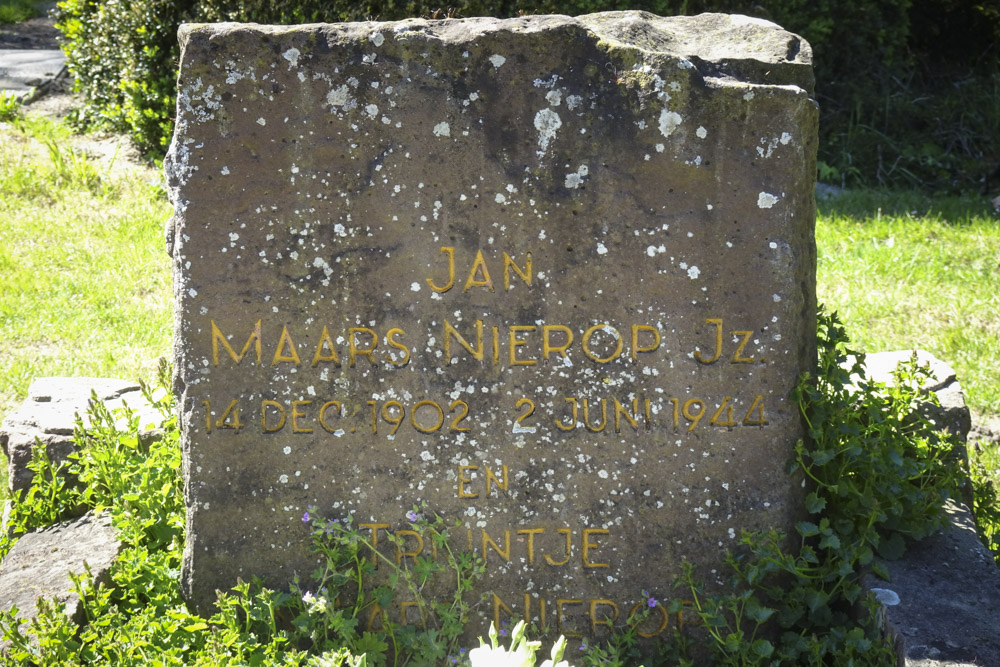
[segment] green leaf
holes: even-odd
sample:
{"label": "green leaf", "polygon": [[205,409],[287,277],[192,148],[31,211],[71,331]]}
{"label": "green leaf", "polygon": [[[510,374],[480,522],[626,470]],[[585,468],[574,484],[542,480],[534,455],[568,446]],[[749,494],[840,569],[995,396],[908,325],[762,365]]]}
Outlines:
{"label": "green leaf", "polygon": [[893,533],[888,539],[880,539],[877,549],[880,556],[890,561],[899,559],[905,553],[905,542],[901,534],[897,533]]}
{"label": "green leaf", "polygon": [[807,511],[811,514],[816,514],[822,511],[826,506],[826,499],[820,497],[814,492],[808,494],[805,500],[805,504]]}
{"label": "green leaf", "polygon": [[773,654],[774,648],[772,644],[768,641],[763,639],[759,639],[754,641],[751,647],[752,652],[756,655],[762,658],[768,658]]}
{"label": "green leaf", "polygon": [[815,524],[810,522],[803,521],[796,523],[796,529],[802,537],[810,537],[819,534],[819,527]]}

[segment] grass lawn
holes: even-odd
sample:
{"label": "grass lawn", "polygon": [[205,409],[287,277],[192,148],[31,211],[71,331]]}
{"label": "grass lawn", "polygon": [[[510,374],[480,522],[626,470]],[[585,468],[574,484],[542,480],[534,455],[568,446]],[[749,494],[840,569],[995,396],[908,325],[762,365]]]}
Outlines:
{"label": "grass lawn", "polygon": [[978,413],[1000,414],[1000,313],[1000,221],[984,199],[930,198],[914,194],[866,192],[847,195],[829,203],[821,203],[817,229],[819,302],[840,313],[856,348],[866,352],[922,348],[954,366],[971,408]]}
{"label": "grass lawn", "polygon": [[0,360],[0,418],[12,410],[25,395],[32,378],[49,375],[112,376],[128,379],[153,378],[158,358],[170,354],[172,334],[171,281],[162,228],[171,213],[162,190],[149,184],[160,181],[156,170],[111,168],[71,150],[67,128],[41,119],[0,125]]}

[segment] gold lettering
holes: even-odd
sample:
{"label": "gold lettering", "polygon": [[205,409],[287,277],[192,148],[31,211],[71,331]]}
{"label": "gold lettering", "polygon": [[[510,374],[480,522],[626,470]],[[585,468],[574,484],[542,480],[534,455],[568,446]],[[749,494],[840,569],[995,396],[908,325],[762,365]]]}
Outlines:
{"label": "gold lettering", "polygon": [[446,319],[444,322],[444,351],[447,362],[450,363],[451,357],[451,349],[450,342],[452,337],[478,361],[483,361],[483,320],[477,320],[475,324],[476,330],[476,345],[475,350],[468,342]]}
{"label": "gold lettering", "polygon": [[[637,628],[637,634],[645,638],[649,638],[657,635],[663,632],[667,627],[669,620],[668,612],[662,603],[653,608],[659,611],[663,619],[661,624],[655,631],[648,633],[642,631]],[[630,622],[644,605],[646,604],[641,602],[635,605],[630,612],[628,618]]]}
{"label": "gold lettering", "polygon": [[516,358],[516,348],[525,345],[527,341],[516,337],[516,334],[521,331],[530,332],[535,330],[537,326],[531,325],[511,325],[508,335],[509,339],[509,363],[512,365],[534,365],[538,362],[532,359],[528,360],[520,360]]}
{"label": "gold lettering", "polygon": [[[385,615],[383,609],[379,606],[377,602],[374,602],[368,619],[368,632],[385,632],[385,627],[384,623],[385,619]],[[375,622],[378,619],[379,625],[376,629]]]}
{"label": "gold lettering", "polygon": [[292,433],[313,433],[313,428],[300,428],[298,424],[298,419],[306,416],[305,413],[299,411],[299,406],[306,406],[312,404],[312,400],[301,400],[291,402],[291,415]]}
{"label": "gold lettering", "polygon": [[[486,287],[493,293],[494,287],[481,250],[478,250],[472,267],[470,270],[467,280],[463,289],[463,293],[474,286]],[[476,277],[481,274],[481,278]]]}
{"label": "gold lettering", "polygon": [[565,616],[564,611],[564,606],[569,605],[583,605],[582,600],[576,599],[556,599],[557,609],[557,632],[568,638],[581,638],[582,634],[570,633],[563,630],[562,623]]}
{"label": "gold lettering", "polygon": [[501,549],[492,539],[488,534],[484,528],[481,536],[482,552],[482,556],[484,564],[488,561],[488,557],[487,545],[491,546],[506,562],[510,562],[510,556],[511,546],[509,529],[504,530],[505,549]]}
{"label": "gold lettering", "polygon": [[[542,329],[543,339],[543,358],[548,361],[550,353],[556,352],[564,358],[568,358],[567,350],[572,344],[574,337],[573,332],[567,327],[563,325],[543,325]],[[555,331],[561,331],[565,336],[565,342],[561,345],[552,345],[550,334]]]}
{"label": "gold lettering", "polygon": [[525,266],[523,273],[508,254],[504,251],[503,255],[504,261],[504,287],[506,291],[510,291],[510,269],[512,269],[522,280],[527,286],[531,287],[532,277],[532,256],[530,252],[526,253]]}
{"label": "gold lettering", "polygon": [[472,477],[465,477],[465,470],[477,470],[479,466],[465,465],[460,465],[458,469],[458,498],[474,498],[478,497],[478,493],[467,493],[465,490],[465,485],[472,482]]}
{"label": "gold lettering", "polygon": [[715,326],[715,351],[713,356],[707,359],[702,356],[700,349],[694,350],[694,355],[697,361],[706,364],[710,364],[715,362],[720,358],[722,350],[722,326],[723,320],[720,318],[709,318],[704,321]]}
{"label": "gold lettering", "polygon": [[225,350],[236,364],[240,363],[253,344],[255,352],[257,365],[261,364],[261,327],[262,321],[258,320],[251,334],[238,356],[214,321],[215,320],[211,320],[211,331],[212,353],[213,365],[218,365],[218,343],[221,342]]}
{"label": "gold lettering", "polygon": [[555,423],[558,428],[562,430],[567,431],[575,429],[577,421],[577,399],[574,397],[566,397],[566,401],[570,403],[571,407],[571,421],[567,424],[559,420],[555,420]]}
{"label": "gold lettering", "polygon": [[[422,536],[419,532],[412,530],[404,529],[395,531],[396,555],[396,562],[397,566],[401,565],[404,558],[409,557],[415,560],[418,555],[422,553],[424,546],[424,541]],[[416,539],[417,545],[415,550],[411,551],[405,551],[402,546],[403,536],[411,536]]]}
{"label": "gold lettering", "polygon": [[[632,325],[631,348],[631,356],[634,362],[637,360],[637,356],[639,352],[651,352],[657,350],[661,341],[661,337],[659,331],[656,327],[648,325]],[[653,333],[653,343],[648,347],[639,345],[639,335],[640,331]]]}
{"label": "gold lettering", "polygon": [[403,601],[400,603],[401,615],[401,625],[409,625],[408,612],[411,607],[417,607],[419,613],[418,617],[421,623],[423,623],[424,619],[420,601],[411,600],[409,601]]}
{"label": "gold lettering", "polygon": [[548,554],[545,555],[545,559],[548,564],[554,566],[559,566],[564,565],[569,561],[571,554],[571,537],[572,531],[568,528],[561,528],[556,530],[557,532],[565,535],[565,545],[566,557],[561,561],[557,562],[551,558]]}
{"label": "gold lettering", "polygon": [[516,534],[527,534],[528,536],[527,542],[528,560],[528,564],[532,565],[534,561],[534,538],[535,534],[540,534],[544,532],[544,528],[533,528],[531,529],[518,529]]}
{"label": "gold lettering", "polygon": [[409,362],[411,354],[409,348],[405,345],[395,340],[396,335],[402,336],[406,333],[400,328],[391,328],[386,334],[386,340],[389,347],[400,350],[404,353],[402,360],[398,361],[394,360],[390,355],[389,359],[391,364],[398,367],[404,366]]}
{"label": "gold lettering", "polygon": [[484,465],[486,486],[486,495],[489,495],[491,488],[491,482],[496,485],[498,489],[506,493],[508,490],[509,479],[508,474],[508,465],[502,465],[502,480],[500,482],[488,466]]}
{"label": "gold lettering", "polygon": [[[280,362],[289,362],[294,363],[297,367],[301,362],[294,343],[288,331],[287,326],[284,326],[272,360],[272,367]],[[283,352],[286,347],[288,348],[288,353]]]}
{"label": "gold lettering", "polygon": [[498,628],[502,627],[500,616],[500,611],[503,610],[507,613],[509,617],[513,617],[515,612],[497,595],[493,593],[494,627]]}
{"label": "gold lettering", "polygon": [[453,288],[455,276],[454,255],[454,247],[449,247],[443,246],[439,249],[448,257],[448,281],[444,287],[440,287],[435,284],[431,278],[427,278],[426,281],[433,291],[440,293],[446,292]]}
{"label": "gold lettering", "polygon": [[[316,349],[311,365],[313,367],[317,366],[320,362],[332,362],[340,367],[340,361],[327,328],[324,324],[319,342]],[[324,346],[329,352],[324,354]]]}
{"label": "gold lettering", "polygon": [[[283,428],[286,422],[286,414],[280,403],[272,400],[263,400],[261,403],[261,424],[262,432],[267,433],[271,433],[279,431]],[[276,408],[280,416],[280,422],[274,427],[267,426],[267,407],[271,407]]]}
{"label": "gold lettering", "polygon": [[338,401],[335,400],[324,403],[321,407],[319,413],[319,421],[324,430],[331,433],[335,433],[337,430],[330,427],[325,420],[325,414],[328,408],[329,408],[335,405],[338,419],[341,415],[342,411],[342,404]]}
{"label": "gold lettering", "polygon": [[[349,366],[354,368],[357,357],[362,356],[367,357],[370,364],[373,366],[377,365],[373,353],[378,344],[378,335],[371,329],[363,327],[350,328],[348,338]],[[371,347],[367,348],[358,348],[355,336],[361,332],[370,336]]]}
{"label": "gold lettering", "polygon": [[381,529],[387,528],[391,525],[388,523],[359,523],[358,526],[362,528],[370,528],[371,532],[371,543],[370,545],[373,551],[372,557],[371,561],[376,569],[378,568],[378,563],[376,554],[374,552],[377,551],[378,543],[378,530]]}
{"label": "gold lettering", "polygon": [[619,402],[617,398],[613,398],[614,416],[614,428],[616,433],[620,432],[620,417],[624,416],[633,429],[638,429],[638,398],[632,399],[632,414],[629,414],[626,408]]}
{"label": "gold lettering", "polygon": [[591,542],[589,539],[592,534],[609,534],[609,529],[584,528],[582,538],[582,563],[584,568],[610,567],[608,563],[594,563],[590,561],[590,556],[589,551],[593,548],[599,548],[599,544]]}
{"label": "gold lettering", "polygon": [[[592,633],[596,634],[598,624],[605,625],[609,628],[609,630],[613,628],[613,624],[617,619],[619,615],[619,609],[617,605],[610,600],[604,599],[590,599],[590,606],[589,614],[591,622]],[[610,618],[605,615],[601,616],[602,620],[598,620],[597,609],[598,606],[610,606],[613,610],[613,614]]]}
{"label": "gold lettering", "polygon": [[600,398],[601,414],[601,420],[599,424],[593,427],[589,422],[589,399],[582,399],[583,415],[584,424],[589,431],[596,432],[600,432],[604,430],[607,424],[606,407],[606,402],[604,398]]}
{"label": "gold lettering", "polygon": [[[584,333],[582,341],[582,348],[586,356],[592,360],[601,363],[608,363],[618,357],[621,353],[623,349],[623,340],[618,330],[606,323],[595,325],[591,327]],[[605,358],[599,357],[589,348],[590,338],[598,331],[604,331],[612,335],[616,341],[616,346],[614,352],[609,356]]]}
{"label": "gold lettering", "polygon": [[743,337],[731,359],[731,363],[752,363],[756,360],[752,357],[742,357],[741,355],[744,349],[754,332],[752,331],[731,331],[731,335],[740,335]]}

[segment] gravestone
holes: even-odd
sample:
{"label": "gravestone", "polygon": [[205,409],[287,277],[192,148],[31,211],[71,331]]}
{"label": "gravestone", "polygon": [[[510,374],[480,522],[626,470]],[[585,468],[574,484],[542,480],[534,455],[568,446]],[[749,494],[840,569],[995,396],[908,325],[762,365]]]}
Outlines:
{"label": "gravestone", "polygon": [[[186,594],[200,609],[209,609],[216,591],[256,574],[278,587],[315,569],[304,512],[352,520],[390,558],[433,557],[412,531],[407,511],[462,522],[451,539],[485,559],[486,574],[474,593],[485,600],[469,635],[483,634],[488,620],[524,616],[571,637],[601,637],[651,597],[665,601],[685,559],[712,582],[722,578],[722,558],[746,528],[790,528],[800,498],[784,467],[804,429],[790,391],[815,357],[814,182],[817,116],[808,44],[769,22],[716,14],[666,19],[635,11],[589,15],[297,26],[193,25],[182,27],[177,127],[166,167],[176,212],[167,236],[175,267],[176,319],[175,367],[181,410],[189,530],[182,577]],[[670,637],[672,623],[661,604],[639,629],[643,636]],[[392,621],[412,622],[405,597],[385,612]]]}

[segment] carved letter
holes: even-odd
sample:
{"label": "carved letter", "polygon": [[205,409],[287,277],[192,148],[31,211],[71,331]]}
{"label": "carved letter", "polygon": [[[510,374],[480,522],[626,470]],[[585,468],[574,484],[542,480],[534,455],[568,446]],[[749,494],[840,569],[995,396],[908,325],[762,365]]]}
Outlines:
{"label": "carved letter", "polygon": [[453,287],[455,275],[454,256],[454,247],[443,247],[440,248],[441,252],[447,255],[448,259],[448,281],[444,287],[438,287],[430,277],[425,280],[434,292],[443,293],[449,291]]}
{"label": "carved letter", "polygon": [[[349,366],[354,368],[357,357],[364,356],[368,358],[369,363],[373,366],[377,365],[372,353],[376,348],[378,344],[378,335],[371,329],[363,327],[349,328],[348,338]],[[370,336],[371,340],[371,348],[358,348],[355,336],[357,333],[364,333]]]}
{"label": "carved letter", "polygon": [[[294,343],[287,329],[287,326],[284,326],[272,360],[272,367],[280,362],[291,362],[297,365],[301,363]],[[283,353],[286,346],[290,352]]]}
{"label": "carved letter", "polygon": [[[582,348],[586,356],[592,360],[601,363],[609,363],[618,357],[621,353],[623,349],[623,340],[618,330],[608,324],[598,324],[591,327],[584,333],[582,341]],[[615,349],[608,357],[604,358],[599,357],[589,349],[590,338],[598,331],[604,331],[612,335],[616,341],[616,345]]]}
{"label": "carved letter", "polygon": [[[556,352],[564,358],[568,358],[567,350],[571,345],[574,338],[573,332],[567,327],[563,325],[543,325],[543,346],[542,348],[543,358],[547,361],[551,352]],[[565,340],[564,344],[560,346],[552,345],[551,343],[550,332],[559,330],[565,335]]]}
{"label": "carved letter", "polygon": [[504,286],[506,291],[510,291],[510,276],[509,272],[511,268],[524,282],[527,286],[531,287],[532,277],[532,256],[530,252],[526,253],[525,265],[525,269],[523,273],[508,254],[504,251],[503,255],[504,261]]}
{"label": "carved letter", "polygon": [[395,336],[401,336],[406,334],[401,328],[391,328],[386,334],[386,340],[389,347],[403,351],[404,355],[401,361],[396,361],[389,355],[389,360],[392,365],[399,367],[405,366],[410,361],[410,351],[407,346],[395,340]]}
{"label": "carved letter", "polygon": [[711,358],[707,359],[703,357],[699,349],[694,350],[694,355],[697,361],[706,364],[712,364],[720,358],[722,349],[722,326],[723,320],[720,318],[710,318],[705,320],[706,323],[711,324],[715,326],[715,350],[714,354]]}
{"label": "carved letter", "polygon": [[510,562],[510,552],[511,548],[510,537],[510,529],[504,530],[505,549],[501,550],[488,534],[484,528],[481,535],[482,556],[484,564],[488,561],[488,557],[487,545],[491,546],[506,562]]}
{"label": "carved letter", "polygon": [[530,529],[521,529],[517,530],[517,534],[527,534],[528,536],[527,542],[528,558],[528,564],[531,565],[534,561],[534,538],[535,534],[539,534],[544,532],[544,528],[534,528]]}
{"label": "carved letter", "polygon": [[489,467],[484,465],[486,486],[486,495],[489,495],[491,488],[491,482],[496,485],[498,489],[506,493],[508,490],[509,481],[507,465],[502,465],[502,482],[498,480]]}
{"label": "carved letter", "polygon": [[597,548],[601,545],[589,541],[590,534],[609,534],[609,529],[584,528],[582,536],[582,563],[585,568],[609,567],[609,563],[592,563],[589,558],[590,556],[589,552],[591,548]]}
{"label": "carved letter", "polygon": [[529,332],[535,330],[537,326],[531,325],[512,325],[509,330],[509,361],[510,365],[534,365],[538,363],[535,359],[520,360],[516,358],[516,348],[525,345],[527,341],[516,337],[516,334],[521,331]]}
{"label": "carved letter", "polygon": [[313,428],[300,428],[298,425],[298,419],[306,415],[298,409],[300,406],[304,406],[312,404],[312,400],[301,400],[291,402],[291,415],[292,433],[313,433]]}
{"label": "carved letter", "polygon": [[[477,254],[463,289],[463,293],[473,286],[481,286],[486,287],[493,293],[494,287],[482,254],[481,248]],[[481,274],[483,278],[476,278],[477,274]]]}
{"label": "carved letter", "polygon": [[[272,400],[263,400],[261,403],[261,424],[262,432],[267,433],[271,433],[279,431],[283,428],[286,422],[286,415],[284,410],[280,403]],[[275,426],[270,428],[267,424],[267,416],[266,407],[271,407],[276,408],[280,416],[280,422]]]}
{"label": "carved letter", "polygon": [[262,321],[258,320],[251,334],[239,355],[237,355],[213,320],[211,320],[212,352],[213,365],[218,365],[218,343],[221,342],[225,350],[236,364],[240,363],[253,343],[256,356],[256,362],[259,366],[261,362],[261,327]]}
{"label": "carved letter", "polygon": [[[661,337],[659,331],[656,327],[648,325],[632,325],[632,339],[631,356],[633,361],[637,360],[637,354],[640,352],[651,352],[657,350],[661,341]],[[653,343],[648,347],[639,345],[639,331],[651,332],[653,335]]]}
{"label": "carved letter", "polygon": [[[340,367],[340,361],[335,349],[333,343],[326,326],[324,325],[311,365],[313,367],[317,366],[320,362],[332,362]],[[324,347],[329,352],[324,354]]]}
{"label": "carved letter", "polygon": [[478,493],[470,493],[465,491],[465,484],[472,482],[472,477],[466,477],[464,473],[467,470],[477,470],[479,466],[464,465],[460,465],[458,469],[458,498],[474,498],[478,497]]}
{"label": "carved letter", "polygon": [[[613,624],[617,619],[619,615],[619,609],[617,605],[610,600],[604,599],[590,599],[590,611],[589,613],[591,621],[592,633],[596,635],[596,628],[598,624],[605,625],[609,628],[609,630],[613,629]],[[610,606],[613,610],[613,614],[609,619],[606,615],[602,616],[602,620],[598,620],[597,609],[598,606]]]}
{"label": "carved letter", "polygon": [[483,361],[483,320],[477,320],[475,324],[476,330],[476,347],[474,348],[468,342],[446,319],[444,322],[444,350],[446,362],[450,364],[451,354],[451,349],[450,342],[452,337],[478,361]]}
{"label": "carved letter", "polygon": [[553,566],[559,566],[564,565],[569,561],[571,554],[571,529],[567,528],[556,529],[558,533],[565,534],[565,545],[566,557],[561,561],[557,562],[550,557],[547,553],[545,556],[546,562]]}

